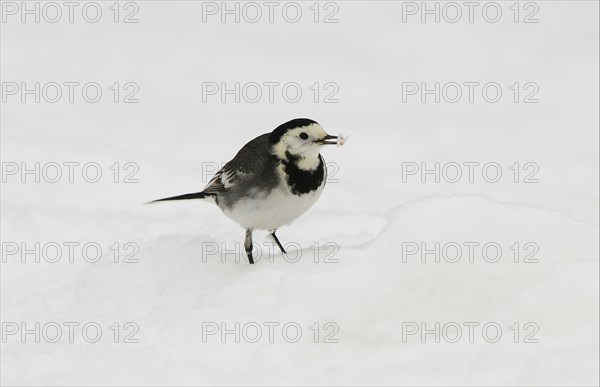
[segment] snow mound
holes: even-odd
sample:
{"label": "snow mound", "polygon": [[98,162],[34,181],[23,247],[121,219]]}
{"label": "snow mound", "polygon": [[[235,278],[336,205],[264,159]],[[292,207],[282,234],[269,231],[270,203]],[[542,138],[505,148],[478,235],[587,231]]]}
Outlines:
{"label": "snow mound", "polygon": [[[26,293],[3,292],[3,313],[18,321],[96,321],[108,327],[113,321],[134,321],[139,327],[137,344],[102,342],[94,344],[83,342],[34,345],[4,344],[3,383],[10,384],[115,384],[277,384],[285,381],[296,384],[485,384],[492,374],[497,384],[592,384],[597,376],[598,298],[596,275],[598,271],[598,227],[543,208],[496,201],[482,195],[425,198],[395,207],[385,215],[387,223],[373,240],[355,246],[320,243],[318,248],[304,245],[300,251],[289,251],[288,260],[276,252],[272,257],[265,253],[255,266],[248,265],[239,253],[205,255],[207,246],[221,248],[221,242],[205,235],[189,239],[172,236],[156,238],[142,245],[138,264],[118,265],[104,259],[95,265],[70,265],[72,273],[52,269]],[[453,343],[449,329],[437,344],[433,333],[422,340],[420,333],[407,335],[408,329],[423,324],[432,329],[438,321],[442,327],[452,322],[462,327],[463,338]],[[481,326],[491,322],[502,328],[502,337],[495,344],[482,339]],[[241,325],[239,344],[233,333],[221,338],[222,324],[234,331],[237,322]],[[478,323],[473,342],[469,342],[464,323]],[[422,246],[433,250],[437,241],[441,252],[421,255]],[[521,329],[517,344],[511,327],[517,321]],[[25,375],[15,365],[31,364],[32,370]],[[532,337],[539,342],[524,342],[535,325],[539,328]],[[261,328],[261,339],[253,342],[257,325]],[[267,323],[275,323],[272,343]],[[333,218],[318,227],[336,226]],[[471,244],[474,254],[470,257],[464,243]],[[284,337],[282,327],[288,323],[292,326]],[[293,342],[298,325],[302,336]],[[531,257],[524,257],[537,246],[537,252]],[[298,263],[290,260],[301,252]],[[456,245],[463,249],[458,259]],[[498,259],[497,246],[503,251]]]}

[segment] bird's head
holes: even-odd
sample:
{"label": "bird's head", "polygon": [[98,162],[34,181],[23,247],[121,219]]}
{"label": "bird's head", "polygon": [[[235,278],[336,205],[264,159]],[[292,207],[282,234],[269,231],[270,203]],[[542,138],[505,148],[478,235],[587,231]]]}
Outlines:
{"label": "bird's head", "polygon": [[337,144],[337,136],[333,136],[326,133],[324,129],[316,122],[312,120],[304,118],[299,118],[287,122],[276,128],[271,134],[269,139],[272,147],[272,153],[281,159],[286,160],[292,158],[296,159],[300,167],[306,167],[302,169],[310,169],[317,167],[319,160],[319,152],[322,146],[327,145],[333,145]]}

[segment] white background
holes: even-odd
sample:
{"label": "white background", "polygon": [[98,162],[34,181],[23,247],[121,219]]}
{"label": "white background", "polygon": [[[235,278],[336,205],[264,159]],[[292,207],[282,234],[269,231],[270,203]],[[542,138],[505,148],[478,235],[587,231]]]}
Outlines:
{"label": "white background", "polygon": [[[344,1],[320,6],[319,22],[314,22],[313,2],[298,2],[303,13],[299,23],[286,22],[279,2],[271,24],[266,6],[258,23],[204,14],[201,1],[137,1],[136,23],[123,23],[123,17],[134,9],[119,3],[119,23],[114,23],[113,2],[99,2],[103,17],[94,24],[83,19],[81,2],[69,24],[67,6],[57,24],[3,12],[1,31],[1,79],[6,83],[98,82],[104,91],[99,103],[86,102],[77,88],[73,104],[65,95],[56,104],[8,94],[1,105],[2,213],[1,319],[3,323],[1,382],[8,385],[415,384],[476,385],[519,384],[598,385],[598,3],[593,1],[538,1],[534,24],[522,21],[533,9],[519,3],[519,22],[514,22],[513,2],[497,2],[503,14],[495,24],[484,19],[480,2],[470,23],[466,6],[458,23],[404,14],[407,3],[387,1]],[[263,247],[263,257],[254,267],[223,253],[240,247],[244,231],[208,203],[190,202],[143,206],[149,200],[203,189],[206,167],[228,161],[245,142],[297,116],[318,120],[328,132],[353,135],[345,146],[322,151],[337,172],[312,210],[277,234],[283,242],[302,246],[300,262],[291,263],[278,253],[269,258],[264,233],[256,233],[255,241]],[[458,103],[408,96],[404,103],[401,86],[405,83],[498,82],[504,91],[498,103],[486,102],[478,88],[470,104],[465,94]],[[271,104],[265,94],[258,103],[201,95],[204,83],[297,82],[304,93],[297,103],[286,102],[278,88]],[[403,175],[403,164],[497,162],[503,171],[498,183],[486,182],[478,168],[473,183],[464,176],[457,183]],[[403,254],[406,243],[470,243],[496,242],[504,249],[498,263],[484,261],[479,247],[471,264],[465,247],[458,263]],[[66,166],[58,183],[5,173],[9,165],[33,167],[35,163],[98,162],[104,174],[97,184],[84,181],[80,167],[69,183]],[[35,323],[99,323],[104,334],[98,343],[88,343],[78,328],[70,344],[67,327],[57,344],[32,335],[6,335],[10,323],[33,328]],[[35,262],[33,255],[6,254],[7,243],[78,243],[73,264],[64,247],[59,263]],[[263,325],[263,337],[256,343],[215,335],[203,340],[203,325],[225,323],[231,330],[237,322]],[[436,322],[463,326],[463,336],[455,344],[441,334],[402,336],[408,323],[434,328]],[[271,344],[264,322],[296,323],[303,329],[300,341],[288,343],[277,328]],[[110,84],[136,82],[138,103],[114,103]],[[514,103],[510,84],[536,82],[538,103]],[[513,263],[512,243],[536,243],[538,263]],[[137,243],[136,263],[114,263],[111,244]],[[137,324],[136,343],[123,343],[123,328],[117,344],[109,327],[116,322]],[[536,183],[515,182],[511,165],[537,164]],[[323,88],[316,103],[310,85],[335,82],[337,103],[323,103]],[[89,241],[101,244],[104,255],[96,264],[82,259],[81,246]],[[493,321],[503,329],[497,343],[486,342],[480,327]],[[123,183],[126,162],[136,163],[138,183]],[[327,321],[338,326],[337,343],[323,343]],[[537,325],[536,343],[524,343],[524,323]],[[323,262],[327,242],[339,247],[332,264]],[[480,323],[471,344],[465,322]],[[322,326],[318,344],[310,327],[317,321]],[[202,257],[207,245],[220,248],[216,255]],[[118,184],[109,166],[121,163]],[[512,327],[517,321],[522,328],[516,344]],[[323,23],[323,18],[334,10],[336,23]]]}

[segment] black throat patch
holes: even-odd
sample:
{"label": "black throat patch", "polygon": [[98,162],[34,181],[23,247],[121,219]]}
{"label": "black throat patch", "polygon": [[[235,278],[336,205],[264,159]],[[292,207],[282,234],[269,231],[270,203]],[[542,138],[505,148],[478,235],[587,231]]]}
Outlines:
{"label": "black throat patch", "polygon": [[287,152],[286,153],[287,160],[281,160],[284,167],[283,169],[287,177],[287,181],[291,188],[293,194],[298,195],[306,194],[316,190],[322,185],[325,175],[323,156],[319,155],[319,163],[316,169],[312,171],[309,171],[301,169],[297,165],[300,158]]}

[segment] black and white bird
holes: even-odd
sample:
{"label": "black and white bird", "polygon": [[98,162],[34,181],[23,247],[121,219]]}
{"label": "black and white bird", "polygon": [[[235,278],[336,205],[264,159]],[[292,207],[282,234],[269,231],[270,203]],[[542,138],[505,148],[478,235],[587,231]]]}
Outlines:
{"label": "black and white bird", "polygon": [[257,137],[243,146],[236,156],[220,169],[201,192],[193,193],[156,200],[150,203],[165,201],[199,199],[216,203],[225,215],[242,226],[245,230],[244,247],[250,263],[254,263],[252,252],[252,235],[254,230],[267,230],[276,242],[282,253],[287,254],[275,233],[282,226],[290,224],[308,210],[319,198],[325,186],[327,175],[325,162],[320,153],[321,147],[325,145],[343,145],[344,138],[330,135],[315,121],[304,118],[298,118],[282,124],[271,132]]}

